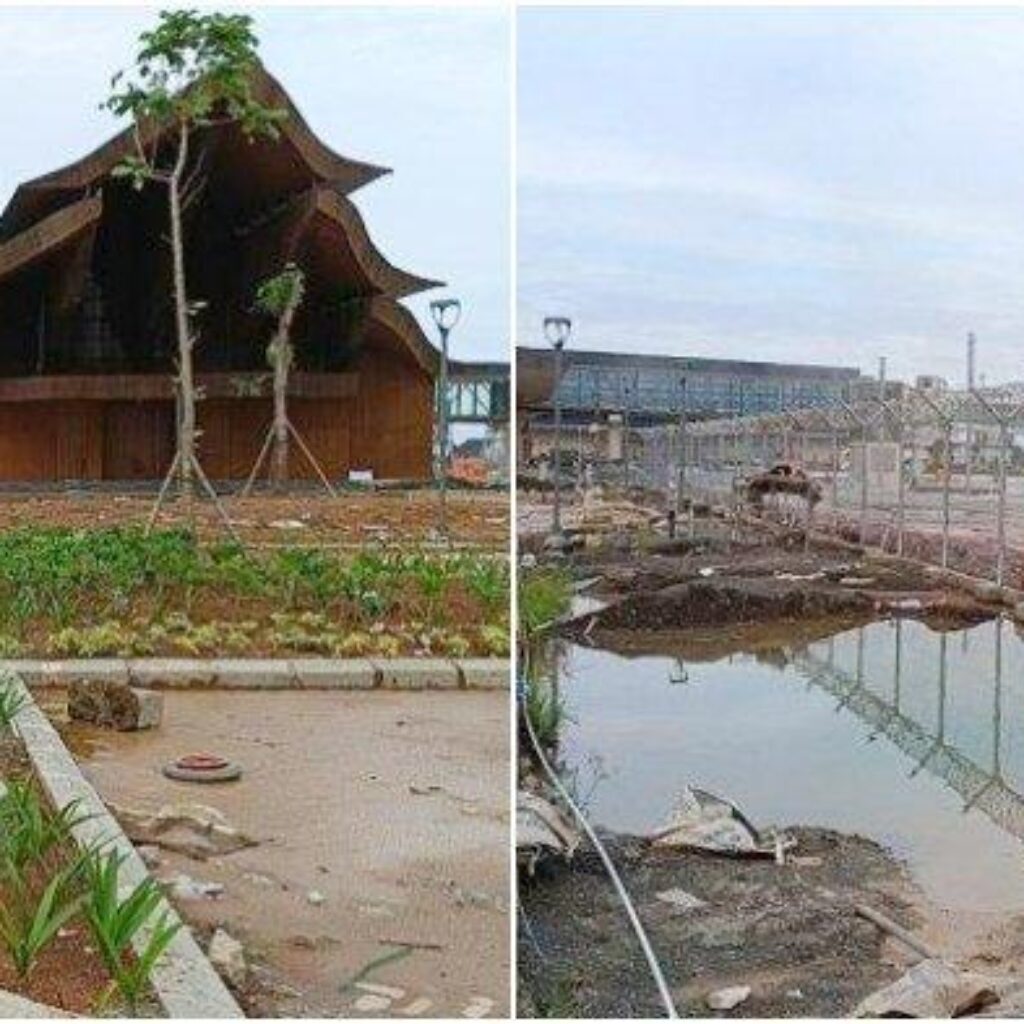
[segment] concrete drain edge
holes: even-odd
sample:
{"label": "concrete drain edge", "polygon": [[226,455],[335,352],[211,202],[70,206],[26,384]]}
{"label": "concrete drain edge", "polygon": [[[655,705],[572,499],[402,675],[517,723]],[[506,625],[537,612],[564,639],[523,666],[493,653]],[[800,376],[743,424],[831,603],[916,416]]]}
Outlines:
{"label": "concrete drain edge", "polygon": [[389,689],[394,690],[508,690],[511,661],[502,658],[454,659],[426,658],[364,659],[306,658],[290,659],[196,658],[100,658],[92,659],[22,659],[0,660],[0,672],[16,673],[27,686],[67,686],[72,680],[83,678],[105,679],[153,689],[162,689],[345,690]]}
{"label": "concrete drain edge", "polygon": [[[124,896],[150,873],[139,854],[80,769],[52,724],[31,698],[22,679],[8,671],[3,675],[25,693],[28,702],[15,719],[16,730],[22,739],[38,779],[55,808],[59,809],[78,799],[81,811],[89,816],[73,829],[75,840],[82,848],[99,842],[104,850],[115,850],[125,856],[121,871]],[[178,932],[153,970],[150,984],[168,1016],[177,1019],[240,1019],[245,1015],[186,925]],[[179,915],[165,898],[158,914],[167,911],[171,920],[179,920]],[[150,935],[148,927],[140,932],[135,943],[137,949],[143,949]]]}

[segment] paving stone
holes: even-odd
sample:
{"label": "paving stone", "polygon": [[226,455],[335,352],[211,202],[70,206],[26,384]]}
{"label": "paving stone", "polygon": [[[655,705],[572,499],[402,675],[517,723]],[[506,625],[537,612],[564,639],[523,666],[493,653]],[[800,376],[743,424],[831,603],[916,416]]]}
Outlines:
{"label": "paving stone", "polygon": [[184,689],[209,687],[214,685],[217,681],[216,663],[209,660],[176,658],[147,658],[131,660],[127,663],[131,683],[146,688],[179,688]]}
{"label": "paving stone", "polygon": [[42,661],[37,663],[36,683],[42,685],[66,686],[75,678],[86,678],[121,683],[130,682],[127,662],[122,659],[101,658],[103,659],[71,659]]}
{"label": "paving stone", "polygon": [[0,990],[0,1020],[13,1020],[43,1018],[64,1018],[74,1016],[65,1011],[29,1000],[17,994],[4,990]]}
{"label": "paving stone", "polygon": [[303,689],[338,689],[342,690],[374,688],[377,684],[377,672],[373,664],[367,659],[325,659],[296,659],[292,664],[294,674]]}
{"label": "paving stone", "polygon": [[470,689],[509,689],[510,662],[504,659],[470,658],[468,659],[457,659],[456,664],[461,676],[463,687]]}
{"label": "paving stone", "polygon": [[270,659],[218,659],[213,662],[213,669],[217,678],[218,687],[228,689],[286,689],[294,687],[296,683],[292,663],[286,660]]}
{"label": "paving stone", "polygon": [[396,659],[372,659],[373,664],[380,674],[380,684],[383,688],[398,689],[419,689],[458,688],[460,684],[460,676],[454,662],[438,659],[395,658]]}

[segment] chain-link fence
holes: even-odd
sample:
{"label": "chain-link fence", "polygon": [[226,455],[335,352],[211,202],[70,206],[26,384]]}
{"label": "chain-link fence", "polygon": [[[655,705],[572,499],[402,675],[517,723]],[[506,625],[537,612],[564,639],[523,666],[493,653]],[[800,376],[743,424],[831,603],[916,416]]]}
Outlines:
{"label": "chain-link fence", "polygon": [[750,503],[750,482],[760,475],[807,480],[802,499],[780,487],[778,500],[759,503],[759,512],[880,549],[1016,587],[1024,583],[1024,401],[1015,390],[989,388],[958,392],[899,387],[877,398],[753,416],[680,423],[634,432],[630,439],[636,451],[625,460],[637,464],[637,476],[657,485],[671,503],[687,498],[734,508],[737,514]]}
{"label": "chain-link fence", "polygon": [[[986,388],[959,392],[890,384],[876,396],[756,415],[691,421],[682,414],[677,421],[654,426],[608,425],[607,421],[566,427],[563,436],[563,489],[580,493],[592,485],[653,492],[666,509],[683,514],[695,504],[712,504],[737,521],[753,513],[1010,586],[1024,587],[1024,394],[1014,389]],[[792,475],[807,480],[806,497],[780,492],[752,504],[750,482],[764,475]]]}

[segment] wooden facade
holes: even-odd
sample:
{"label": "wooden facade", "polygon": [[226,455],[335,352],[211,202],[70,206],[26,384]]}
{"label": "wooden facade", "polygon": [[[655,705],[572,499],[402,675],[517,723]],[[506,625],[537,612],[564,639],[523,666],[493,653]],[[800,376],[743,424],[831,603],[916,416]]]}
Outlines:
{"label": "wooden facade", "polygon": [[[256,458],[271,417],[270,375],[264,352],[274,324],[253,309],[258,284],[294,261],[306,274],[306,297],[292,330],[297,362],[290,383],[289,408],[293,422],[329,475],[338,480],[352,470],[371,470],[376,478],[424,478],[430,475],[437,354],[399,299],[439,283],[394,268],[375,247],[349,194],[386,171],[336,155],[314,136],[278,83],[260,68],[254,77],[254,92],[288,112],[280,140],[250,143],[230,124],[204,129],[192,144],[205,183],[184,224],[189,298],[205,304],[197,317],[196,371],[204,395],[198,405],[200,462],[214,480],[244,479]],[[134,143],[126,132],[74,164],[19,187],[0,219],[0,481],[155,480],[165,475],[175,453],[174,339],[166,230],[167,196],[156,182],[137,192],[112,172]],[[146,125],[143,140],[158,149],[174,140],[160,126]],[[312,476],[312,467],[293,449],[290,473],[299,478]]]}

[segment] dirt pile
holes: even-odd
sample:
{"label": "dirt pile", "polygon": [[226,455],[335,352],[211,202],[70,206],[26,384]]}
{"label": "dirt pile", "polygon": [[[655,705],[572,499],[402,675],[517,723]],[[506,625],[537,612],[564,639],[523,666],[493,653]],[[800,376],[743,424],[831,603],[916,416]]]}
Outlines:
{"label": "dirt pile", "polygon": [[717,580],[707,579],[678,584],[652,592],[634,594],[595,614],[597,626],[610,629],[666,629],[755,622],[769,619],[790,620],[871,613],[875,604],[862,592],[811,588],[799,581],[787,581],[737,578]]}
{"label": "dirt pile", "polygon": [[[613,837],[609,847],[658,955],[682,1015],[708,1017],[706,998],[711,992],[730,986],[751,986],[751,995],[731,1012],[734,1017],[829,1017],[851,1010],[864,996],[902,974],[902,966],[876,927],[857,917],[853,905],[863,900],[913,928],[909,912],[910,884],[898,864],[871,842],[822,830],[798,829],[799,849],[781,866],[770,860],[747,860],[654,849],[641,839]],[[616,1018],[663,1016],[654,986],[619,903],[595,855],[581,851],[570,868],[556,868],[521,887],[523,911],[519,947],[521,1010],[548,1015]],[[664,898],[683,889],[699,902]]]}

